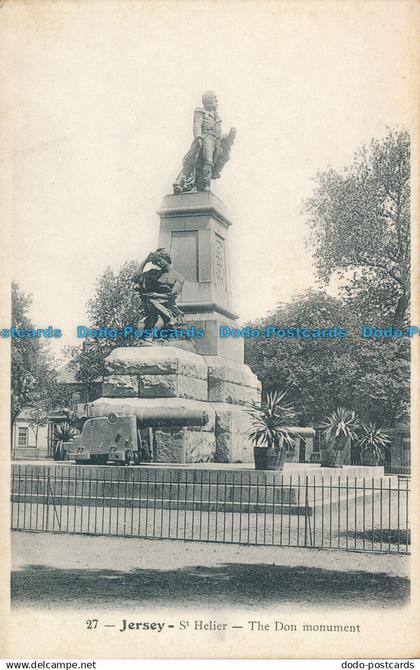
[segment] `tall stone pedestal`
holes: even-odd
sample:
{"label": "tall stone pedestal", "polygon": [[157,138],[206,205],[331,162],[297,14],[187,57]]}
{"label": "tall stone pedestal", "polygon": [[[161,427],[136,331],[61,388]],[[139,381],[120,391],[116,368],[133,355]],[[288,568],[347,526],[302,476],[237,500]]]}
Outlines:
{"label": "tall stone pedestal", "polygon": [[171,255],[174,268],[184,276],[185,281],[182,293],[178,302],[186,317],[188,323],[205,330],[204,338],[196,341],[196,351],[204,355],[221,356],[243,363],[244,357],[244,339],[220,338],[219,333],[220,326],[238,327],[236,322],[237,316],[232,309],[228,235],[231,224],[224,203],[211,192],[195,192],[165,196],[158,212],[161,219],[159,241],[159,246],[167,249]]}

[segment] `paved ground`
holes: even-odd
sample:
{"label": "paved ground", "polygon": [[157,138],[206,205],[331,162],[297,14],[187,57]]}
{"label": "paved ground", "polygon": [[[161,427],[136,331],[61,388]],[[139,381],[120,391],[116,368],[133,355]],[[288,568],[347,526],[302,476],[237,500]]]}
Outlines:
{"label": "paved ground", "polygon": [[13,573],[12,578],[12,598],[14,607],[85,607],[93,603],[98,607],[113,608],[147,605],[148,608],[165,606],[170,602],[173,606],[192,607],[272,607],[276,605],[305,607],[318,606],[343,608],[368,607],[398,607],[406,603],[409,595],[408,569],[410,556],[262,546],[246,546],[206,543],[41,533],[13,532],[12,539]]}

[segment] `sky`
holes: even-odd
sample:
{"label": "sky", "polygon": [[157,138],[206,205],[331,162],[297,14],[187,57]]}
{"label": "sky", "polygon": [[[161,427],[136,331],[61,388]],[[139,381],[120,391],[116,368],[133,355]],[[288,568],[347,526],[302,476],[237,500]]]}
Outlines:
{"label": "sky", "polygon": [[116,270],[127,259],[141,260],[158,243],[159,220],[156,211],[180,169],[182,157],[191,144],[193,109],[200,104],[202,92],[210,87],[217,92],[224,133],[236,126],[237,134],[230,161],[211,190],[226,203],[231,220],[230,243],[234,306],[242,322],[257,317],[315,284],[312,256],[305,244],[309,232],[301,202],[313,193],[315,173],[329,165],[339,170],[351,162],[356,147],[386,134],[388,127],[412,126],[414,88],[409,35],[412,3],[397,0],[353,2],[269,2],[157,1],[81,2],[64,0],[45,3],[13,3],[13,28],[9,32],[9,63],[4,112],[11,125],[11,154],[2,158],[11,168],[12,198],[12,274],[23,290],[33,294],[31,316],[36,325],[62,328],[63,337],[56,347],[75,342],[76,325],[88,324],[85,303],[93,294],[96,279],[109,264]]}

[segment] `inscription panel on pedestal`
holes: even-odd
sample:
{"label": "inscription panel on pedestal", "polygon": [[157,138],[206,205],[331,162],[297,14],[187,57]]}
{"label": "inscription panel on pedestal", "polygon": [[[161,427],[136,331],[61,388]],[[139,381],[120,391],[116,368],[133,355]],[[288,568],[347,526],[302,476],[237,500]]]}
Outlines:
{"label": "inscription panel on pedestal", "polygon": [[226,270],[225,247],[225,240],[221,236],[216,233],[215,236],[215,279],[216,283],[224,287],[226,286]]}
{"label": "inscription panel on pedestal", "polygon": [[198,281],[199,274],[198,259],[198,231],[171,231],[171,245],[170,252],[174,269],[181,273],[184,277],[186,281]]}

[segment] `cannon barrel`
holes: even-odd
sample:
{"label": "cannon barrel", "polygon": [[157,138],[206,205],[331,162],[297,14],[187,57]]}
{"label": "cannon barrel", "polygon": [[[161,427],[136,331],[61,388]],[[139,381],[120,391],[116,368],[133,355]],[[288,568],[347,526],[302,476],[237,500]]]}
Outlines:
{"label": "cannon barrel", "polygon": [[209,417],[205,411],[195,410],[178,410],[174,408],[168,408],[162,412],[162,409],[153,408],[140,411],[141,416],[137,416],[138,423],[145,427],[197,426],[202,427],[208,423]]}
{"label": "cannon barrel", "polygon": [[[107,415],[108,419],[116,416],[131,415],[135,416],[139,427],[161,428],[165,428],[189,426],[203,427],[209,422],[209,416],[206,411],[198,409],[186,409],[182,407],[176,408],[172,407],[162,408],[141,408],[131,407],[127,413],[116,410],[114,415],[113,411]],[[75,422],[80,431],[88,418],[98,418],[93,416],[89,407],[85,405],[79,404],[77,409]]]}
{"label": "cannon barrel", "polygon": [[165,428],[191,426],[203,427],[208,423],[209,417],[205,411],[170,408],[163,409],[159,408],[144,408],[134,409],[133,413],[136,417],[139,427],[149,428]]}

